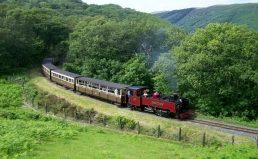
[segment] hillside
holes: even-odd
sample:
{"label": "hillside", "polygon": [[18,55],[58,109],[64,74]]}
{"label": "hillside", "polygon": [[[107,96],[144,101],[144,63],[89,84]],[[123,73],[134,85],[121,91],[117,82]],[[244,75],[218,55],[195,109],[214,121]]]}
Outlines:
{"label": "hillside", "polygon": [[193,31],[197,28],[201,27],[205,27],[207,24],[216,22],[219,23],[229,22],[237,24],[243,24],[255,30],[258,30],[258,21],[257,17],[258,13],[258,4],[256,3],[252,3],[254,4],[248,3],[250,4],[244,4],[222,5],[218,5],[205,8],[191,8],[179,10],[164,12],[156,14],[154,15],[161,17],[161,18],[169,21],[174,24],[181,27],[187,31]]}

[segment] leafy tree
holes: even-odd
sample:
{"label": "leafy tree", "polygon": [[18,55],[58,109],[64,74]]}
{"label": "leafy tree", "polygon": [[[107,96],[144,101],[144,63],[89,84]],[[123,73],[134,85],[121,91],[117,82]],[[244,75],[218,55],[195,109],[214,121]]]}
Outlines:
{"label": "leafy tree", "polygon": [[153,88],[153,84],[151,72],[146,68],[147,64],[146,57],[138,55],[131,59],[126,63],[123,66],[123,70],[121,70],[118,74],[113,77],[113,81],[124,83],[130,85],[148,86],[151,90]]}
{"label": "leafy tree", "polygon": [[[167,53],[162,53],[154,64],[152,68],[152,71],[155,73],[155,86],[158,82],[164,89],[166,86],[166,90],[165,88],[164,91],[165,92],[161,91],[162,92],[166,94],[170,93],[171,95],[172,91],[176,91],[177,87],[177,80],[176,75],[175,62],[174,58],[172,58],[171,54]],[[155,89],[159,90],[157,88]],[[158,85],[157,86],[158,87],[159,87]]]}
{"label": "leafy tree", "polygon": [[66,44],[63,41],[67,39],[70,31],[64,23],[65,23],[61,16],[55,12],[47,9],[34,9],[18,8],[13,8],[7,5],[1,5],[1,8],[4,8],[1,13],[2,20],[0,24],[0,30],[1,38],[0,42],[1,50],[0,57],[6,60],[2,60],[0,64],[0,69],[6,71],[7,68],[24,67],[38,63],[36,64],[40,63],[42,58],[47,54],[52,53],[59,54],[65,50],[67,50]]}
{"label": "leafy tree", "polygon": [[175,52],[177,63],[177,73],[179,80],[179,87],[180,91],[192,99],[200,111],[209,113],[213,115],[224,115],[228,116],[235,115],[251,118],[257,118],[258,112],[258,63],[258,33],[249,30],[245,27],[232,25],[233,24],[210,24],[204,29],[197,30],[197,32],[185,39],[181,46],[177,48]]}
{"label": "leafy tree", "polygon": [[172,94],[172,90],[170,86],[169,88],[169,82],[166,77],[164,73],[160,72],[158,72],[153,79],[154,85],[154,90],[159,92],[163,92],[161,93],[165,95],[170,95]]}
{"label": "leafy tree", "polygon": [[70,70],[74,70],[79,73],[92,77],[99,77],[103,79],[111,79],[118,72],[114,71],[105,75],[99,72],[106,72],[111,69],[112,71],[112,66],[107,66],[110,61],[102,62],[105,58],[114,62],[116,68],[116,63],[125,63],[137,53],[143,52],[146,56],[148,65],[146,65],[148,70],[151,66],[150,62],[154,60],[153,54],[159,55],[159,52],[167,51],[172,47],[177,46],[185,34],[178,29],[171,26],[167,23],[161,21],[155,22],[156,19],[143,14],[139,16],[133,17],[136,21],[134,22],[128,19],[119,22],[113,19],[108,19],[104,17],[90,17],[85,19],[75,27],[74,31],[70,36],[69,45],[69,51],[65,68]]}

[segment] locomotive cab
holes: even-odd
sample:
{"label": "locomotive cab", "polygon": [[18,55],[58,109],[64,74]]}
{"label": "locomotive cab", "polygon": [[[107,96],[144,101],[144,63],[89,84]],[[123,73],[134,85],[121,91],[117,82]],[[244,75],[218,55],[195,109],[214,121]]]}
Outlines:
{"label": "locomotive cab", "polygon": [[141,107],[142,97],[144,95],[145,91],[147,88],[148,87],[140,86],[131,86],[133,87],[128,87],[127,98],[128,96],[128,103],[129,107]]}
{"label": "locomotive cab", "polygon": [[191,117],[192,115],[192,113],[189,107],[189,100],[185,98],[179,98],[176,103],[176,113],[178,118],[181,119],[186,119]]}

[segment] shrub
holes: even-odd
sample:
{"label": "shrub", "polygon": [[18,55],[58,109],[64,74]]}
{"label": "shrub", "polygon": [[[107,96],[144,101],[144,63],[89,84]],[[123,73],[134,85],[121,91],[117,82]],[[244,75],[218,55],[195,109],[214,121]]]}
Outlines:
{"label": "shrub", "polygon": [[106,124],[107,126],[108,120],[110,120],[110,117],[101,113],[98,113],[96,116],[96,121],[97,123],[101,123],[105,126]]}
{"label": "shrub", "polygon": [[128,128],[134,130],[136,127],[137,123],[133,120],[128,119],[127,122],[127,124],[126,124]]}
{"label": "shrub", "polygon": [[123,129],[125,126],[128,120],[126,120],[128,119],[123,116],[117,116],[115,119],[117,127],[118,125],[120,129]]}
{"label": "shrub", "polygon": [[90,123],[92,123],[93,118],[94,118],[97,113],[92,107],[91,109],[87,109],[83,110],[84,120],[86,120]]}

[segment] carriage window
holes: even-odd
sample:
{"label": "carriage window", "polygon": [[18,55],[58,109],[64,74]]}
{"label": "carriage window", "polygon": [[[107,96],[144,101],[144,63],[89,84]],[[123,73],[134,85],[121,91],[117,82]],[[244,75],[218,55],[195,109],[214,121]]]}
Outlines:
{"label": "carriage window", "polygon": [[114,93],[114,88],[109,88],[108,92],[113,93]]}
{"label": "carriage window", "polygon": [[92,83],[92,87],[96,89],[99,89],[99,85],[94,83]]}
{"label": "carriage window", "polygon": [[69,82],[71,82],[71,79],[69,79]]}
{"label": "carriage window", "polygon": [[69,78],[65,77],[65,80],[68,81],[68,79]]}
{"label": "carriage window", "polygon": [[79,79],[79,84],[82,85],[84,85],[84,81],[80,80]]}

